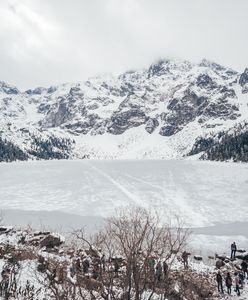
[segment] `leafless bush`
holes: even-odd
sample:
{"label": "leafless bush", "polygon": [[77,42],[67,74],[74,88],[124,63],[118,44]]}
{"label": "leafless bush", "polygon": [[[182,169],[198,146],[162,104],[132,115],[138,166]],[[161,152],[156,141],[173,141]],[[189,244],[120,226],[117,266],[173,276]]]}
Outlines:
{"label": "leafless bush", "polygon": [[[176,256],[185,246],[188,234],[187,230],[184,230],[179,218],[174,217],[174,227],[169,221],[164,224],[156,213],[138,207],[136,208],[127,208],[118,211],[115,216],[108,219],[105,228],[95,236],[95,245],[103,250],[111,260],[121,258],[119,262],[115,263],[114,268],[117,272],[107,271],[108,276],[104,278],[111,299],[119,299],[120,295],[116,296],[113,288],[118,284],[122,291],[122,298],[128,300],[132,299],[139,300],[146,289],[151,290],[150,299],[158,286],[163,290],[167,289],[165,277],[169,276],[171,266]],[[163,281],[157,276],[155,266],[150,264],[151,260],[155,260],[157,264],[159,261],[167,266]],[[119,269],[123,271],[118,281],[118,275]]]}

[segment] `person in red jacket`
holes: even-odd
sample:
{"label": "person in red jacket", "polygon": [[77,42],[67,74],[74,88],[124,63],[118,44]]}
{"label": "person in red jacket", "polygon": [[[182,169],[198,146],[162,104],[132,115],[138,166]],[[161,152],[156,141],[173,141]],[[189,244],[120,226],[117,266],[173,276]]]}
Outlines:
{"label": "person in red jacket", "polygon": [[237,294],[237,296],[240,296],[239,279],[239,277],[238,273],[235,273],[235,283],[236,287],[235,290]]}
{"label": "person in red jacket", "polygon": [[232,280],[230,273],[228,272],[226,278],[226,282],[227,292],[230,296],[231,294]]}

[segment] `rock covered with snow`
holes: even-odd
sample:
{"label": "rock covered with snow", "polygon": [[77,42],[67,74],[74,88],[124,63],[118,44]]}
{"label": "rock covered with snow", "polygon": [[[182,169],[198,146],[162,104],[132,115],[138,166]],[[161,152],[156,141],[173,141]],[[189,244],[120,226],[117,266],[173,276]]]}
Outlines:
{"label": "rock covered with snow", "polygon": [[242,253],[236,254],[236,256],[239,260],[240,259],[244,260],[248,262],[248,252],[244,252]]}
{"label": "rock covered with snow", "polygon": [[224,266],[225,266],[225,262],[222,260],[220,259],[216,261],[216,268],[219,269]]}
{"label": "rock covered with snow", "polygon": [[204,258],[200,255],[194,255],[194,259],[198,261],[202,261],[203,259]]}
{"label": "rock covered with snow", "polygon": [[52,248],[59,246],[63,243],[65,242],[65,238],[61,235],[57,233],[51,233],[47,235],[40,241],[40,245],[41,247]]}
{"label": "rock covered with snow", "polygon": [[13,229],[13,227],[11,226],[0,226],[0,234],[6,234],[12,231]]}

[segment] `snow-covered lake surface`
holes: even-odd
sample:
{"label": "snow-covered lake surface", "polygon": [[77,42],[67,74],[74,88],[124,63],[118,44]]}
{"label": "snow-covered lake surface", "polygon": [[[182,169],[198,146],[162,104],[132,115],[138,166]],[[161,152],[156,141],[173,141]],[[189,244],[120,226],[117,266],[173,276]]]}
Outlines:
{"label": "snow-covered lake surface", "polygon": [[[34,217],[41,222],[50,216],[53,221],[53,226],[57,222],[59,227],[64,222],[71,223],[72,226],[80,223],[80,216],[84,216],[84,222],[89,222],[90,217],[85,221],[86,216],[91,217],[95,221],[100,217],[112,215],[117,207],[128,205],[140,205],[148,208],[155,207],[161,214],[176,213],[184,217],[187,226],[194,227],[206,227],[216,225],[216,230],[198,231],[203,242],[202,235],[210,234],[214,238],[228,234],[233,237],[239,233],[240,228],[246,226],[248,221],[248,164],[243,164],[208,162],[185,160],[117,160],[110,161],[82,160],[80,161],[48,161],[0,164],[0,198],[1,208],[9,217],[12,210],[14,220],[24,214],[25,221],[32,223]],[[37,214],[42,211],[47,211],[47,215],[42,217]],[[223,229],[223,224],[230,223],[229,229]],[[29,218],[28,211],[36,211],[36,215],[32,213]],[[243,230],[240,234],[244,238]]]}
{"label": "snow-covered lake surface", "polygon": [[125,205],[139,205],[147,207],[153,206],[160,210],[176,212],[183,215],[188,225],[196,227],[212,225],[217,222],[222,223],[239,221],[247,221],[248,211],[248,165],[242,164],[207,162],[179,160],[172,160],[118,161],[45,161],[39,162],[0,164],[0,199],[2,208],[28,210],[45,210],[52,211],[57,210],[85,216],[106,216],[112,214],[115,208]]}

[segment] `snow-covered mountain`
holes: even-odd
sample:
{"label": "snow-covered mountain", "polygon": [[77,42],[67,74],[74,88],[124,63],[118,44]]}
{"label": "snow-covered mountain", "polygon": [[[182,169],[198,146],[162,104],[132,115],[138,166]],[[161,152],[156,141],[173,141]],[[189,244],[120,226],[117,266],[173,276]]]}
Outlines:
{"label": "snow-covered mountain", "polygon": [[[231,69],[203,59],[198,65],[187,61],[163,60],[152,65],[147,69],[127,72],[117,77],[106,75],[91,78],[85,82],[64,84],[47,88],[40,87],[35,89],[22,92],[4,82],[0,82],[0,160],[7,160],[37,158],[44,159],[61,158],[176,158],[191,154],[206,152],[215,144],[208,144],[209,139],[221,144],[221,137],[228,135],[239,135],[248,132],[246,121],[248,117],[248,68],[241,74]],[[248,152],[243,142],[243,152]],[[223,158],[230,159],[233,155],[231,154]],[[247,160],[237,157],[232,157],[237,160]]]}

